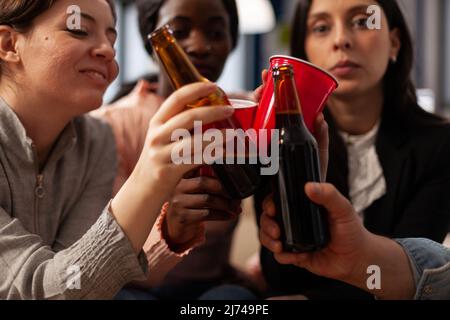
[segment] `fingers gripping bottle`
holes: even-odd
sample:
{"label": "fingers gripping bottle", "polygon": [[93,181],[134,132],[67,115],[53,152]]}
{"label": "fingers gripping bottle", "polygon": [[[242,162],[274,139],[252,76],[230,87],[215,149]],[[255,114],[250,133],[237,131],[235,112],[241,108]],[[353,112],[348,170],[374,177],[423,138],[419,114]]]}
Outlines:
{"label": "fingers gripping bottle", "polygon": [[[201,75],[177,42],[169,25],[165,25],[152,33],[149,38],[155,53],[159,61],[173,85],[174,89],[178,89],[188,84],[196,82],[208,82],[210,81]],[[260,166],[257,164],[250,164],[248,150],[251,148],[246,148],[244,152],[239,153],[233,152],[232,156],[235,161],[231,164],[224,159],[223,164],[215,163],[211,166],[214,172],[221,181],[226,190],[232,198],[241,199],[251,196],[258,186],[260,179]],[[218,87],[215,92],[197,101],[193,102],[187,106],[192,108],[216,105],[220,106],[227,105],[231,105],[224,91]],[[228,119],[215,123],[212,127],[220,129],[237,129],[241,128],[239,121],[234,116]],[[240,157],[242,161],[238,162],[236,158]],[[247,145],[252,142],[247,140],[245,143]]]}

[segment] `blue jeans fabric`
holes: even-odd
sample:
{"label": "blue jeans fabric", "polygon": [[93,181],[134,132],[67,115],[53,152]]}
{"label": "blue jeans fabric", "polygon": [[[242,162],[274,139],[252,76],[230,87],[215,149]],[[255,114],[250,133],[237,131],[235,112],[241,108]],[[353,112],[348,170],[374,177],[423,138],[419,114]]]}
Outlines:
{"label": "blue jeans fabric", "polygon": [[405,250],[409,257],[413,271],[416,285],[416,292],[415,299],[422,300],[450,300],[450,249],[440,244],[428,239],[395,239]]}
{"label": "blue jeans fabric", "polygon": [[152,295],[150,291],[145,291],[140,289],[130,288],[124,288],[115,296],[114,300],[147,300],[145,301],[154,300],[159,300],[156,296]]}
{"label": "blue jeans fabric", "polygon": [[221,285],[207,289],[203,284],[199,284],[195,285],[189,285],[181,287],[169,287],[167,286],[153,289],[146,291],[141,289],[129,288],[124,288],[116,295],[115,300],[253,300],[257,299],[256,295],[246,288],[236,285]]}

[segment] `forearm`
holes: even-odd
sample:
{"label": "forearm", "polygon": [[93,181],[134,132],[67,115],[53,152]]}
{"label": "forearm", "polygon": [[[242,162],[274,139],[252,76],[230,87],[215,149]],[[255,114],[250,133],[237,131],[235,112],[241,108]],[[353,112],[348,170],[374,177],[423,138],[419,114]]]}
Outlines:
{"label": "forearm", "polygon": [[135,170],[133,173],[112,201],[111,206],[111,210],[117,222],[121,227],[131,243],[136,253],[140,252],[151,231],[154,224],[159,214],[160,209],[164,202],[164,193],[155,184],[154,186],[144,185],[139,182],[139,170]]}
{"label": "forearm", "polygon": [[[415,286],[413,274],[408,257],[403,248],[395,241],[387,238],[368,233],[363,247],[361,260],[357,261],[358,266],[352,274],[347,278],[343,280],[368,292],[380,299],[413,299],[415,292]],[[380,273],[380,287],[372,289],[370,285],[373,282],[371,276],[375,276],[373,272],[369,272],[369,266],[379,267]]]}

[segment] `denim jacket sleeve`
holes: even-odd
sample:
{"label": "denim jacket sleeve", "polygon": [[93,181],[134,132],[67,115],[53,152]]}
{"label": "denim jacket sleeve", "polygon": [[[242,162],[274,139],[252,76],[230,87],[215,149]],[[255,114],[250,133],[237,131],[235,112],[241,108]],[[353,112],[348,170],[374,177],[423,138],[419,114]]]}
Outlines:
{"label": "denim jacket sleeve", "polygon": [[395,239],[405,250],[409,257],[414,275],[416,290],[415,299],[420,300],[450,300],[450,249],[440,244],[428,239]]}

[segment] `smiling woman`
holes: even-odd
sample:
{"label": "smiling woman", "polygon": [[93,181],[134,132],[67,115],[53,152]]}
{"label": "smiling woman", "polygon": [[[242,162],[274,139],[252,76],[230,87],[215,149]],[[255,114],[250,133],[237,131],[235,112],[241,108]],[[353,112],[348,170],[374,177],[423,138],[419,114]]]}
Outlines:
{"label": "smiling woman", "polygon": [[[173,252],[165,258],[174,267],[167,273],[154,275],[155,282],[145,284],[148,290],[125,290],[117,297],[128,299],[144,295],[148,298],[171,299],[193,299],[211,297],[217,298],[240,299],[255,298],[254,294],[245,288],[250,282],[246,277],[232,266],[229,261],[232,238],[241,209],[239,200],[232,199],[217,178],[199,174],[197,170],[192,170],[177,186],[163,209],[157,224],[159,241]],[[170,23],[178,43],[201,74],[211,81],[217,81],[230,54],[236,45],[238,38],[238,15],[235,0],[136,0],[140,32],[149,54],[153,52],[148,37],[156,28]],[[158,77],[157,83],[152,86],[141,81],[125,100],[125,104],[115,105],[99,110],[100,115],[112,125],[118,146],[119,172],[116,181],[117,188],[131,175],[140,151],[144,145],[144,135],[154,111],[159,108],[162,102],[170,96],[174,89],[165,74],[161,73]],[[150,92],[150,87],[156,88],[155,92]],[[153,248],[146,245],[145,250]],[[230,287],[224,284],[235,284]]]}
{"label": "smiling woman", "polygon": [[[0,60],[2,73],[0,81],[0,299],[111,299],[127,282],[146,279],[147,262],[141,252],[163,203],[183,176],[196,166],[175,166],[170,160],[171,151],[176,144],[169,142],[173,129],[194,127],[189,119],[197,119],[209,123],[229,117],[234,111],[227,107],[204,108],[184,112],[185,105],[217,90],[215,86],[198,84],[185,87],[167,100],[156,114],[149,127],[147,140],[131,177],[112,200],[112,185],[116,170],[115,142],[110,128],[104,123],[84,114],[100,106],[105,90],[117,75],[118,71],[113,45],[116,39],[115,22],[112,1],[100,0],[2,0],[0,4]],[[79,6],[82,14],[80,30],[74,30],[67,27],[68,10],[69,6]],[[154,256],[149,252],[152,262],[151,269],[158,273],[159,255]],[[154,250],[160,253],[165,251],[155,245]],[[72,281],[74,276],[78,279],[74,285]]]}
{"label": "smiling woman", "polygon": [[[72,108],[73,112],[72,116],[83,113],[89,110],[78,110],[82,106],[92,109],[97,108],[101,104],[104,90],[116,78],[118,71],[117,64],[114,59],[115,52],[112,46],[116,38],[115,23],[115,9],[111,0],[98,1],[94,4],[88,4],[90,1],[81,1],[76,5],[82,9],[81,30],[70,30],[67,26],[68,14],[66,9],[75,4],[65,1],[58,1],[48,0],[44,1],[1,1],[0,24],[8,26],[14,31],[21,54],[12,57],[20,59],[20,65],[26,73],[27,77],[22,77],[25,73],[18,69],[19,63],[7,63],[6,57],[2,57],[1,74],[5,77],[4,81],[18,82],[23,84],[40,80],[36,78],[47,74],[46,84],[51,88],[59,88],[59,90],[46,90],[46,95],[55,102],[70,104],[72,96],[77,104],[77,108]],[[98,77],[93,76],[93,72],[83,74],[90,77],[94,85],[90,90],[86,87],[83,91],[73,90],[73,83],[83,83],[79,76],[85,71],[96,71],[102,75],[100,82]],[[97,22],[88,11],[95,12],[96,8],[101,8],[101,14],[97,13]],[[102,56],[104,60],[89,58],[94,55]],[[103,44],[94,48],[100,40]],[[84,103],[79,104],[81,98],[85,98]],[[5,93],[3,98],[7,99],[9,93]],[[77,72],[69,74],[69,69]],[[50,66],[52,62],[56,63]]]}

